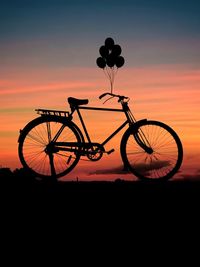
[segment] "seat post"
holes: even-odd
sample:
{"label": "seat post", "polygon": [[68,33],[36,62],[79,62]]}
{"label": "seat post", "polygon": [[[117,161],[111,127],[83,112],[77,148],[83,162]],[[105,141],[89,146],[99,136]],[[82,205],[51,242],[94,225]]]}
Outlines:
{"label": "seat post", "polygon": [[71,114],[73,114],[76,109],[76,107],[74,105],[70,104]]}
{"label": "seat post", "polygon": [[80,112],[78,106],[76,109],[81,123],[84,130],[84,131],[89,143],[91,143],[91,141],[88,133],[85,125]]}

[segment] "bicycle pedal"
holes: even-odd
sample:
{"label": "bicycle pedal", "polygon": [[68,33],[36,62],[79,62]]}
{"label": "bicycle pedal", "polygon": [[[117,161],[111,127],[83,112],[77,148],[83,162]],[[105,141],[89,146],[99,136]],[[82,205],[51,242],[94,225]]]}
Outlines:
{"label": "bicycle pedal", "polygon": [[112,149],[106,152],[108,155],[114,152],[116,150]]}
{"label": "bicycle pedal", "polygon": [[69,164],[71,160],[72,156],[70,155],[67,161],[67,164]]}

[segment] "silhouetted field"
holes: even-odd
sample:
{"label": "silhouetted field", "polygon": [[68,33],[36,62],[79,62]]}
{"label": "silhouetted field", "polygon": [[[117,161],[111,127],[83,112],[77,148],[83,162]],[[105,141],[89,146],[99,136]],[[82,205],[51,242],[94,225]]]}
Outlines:
{"label": "silhouetted field", "polygon": [[129,230],[134,227],[144,228],[143,232],[149,229],[157,229],[157,225],[166,227],[172,229],[178,229],[182,226],[189,220],[191,225],[198,224],[199,219],[200,199],[200,181],[177,181],[173,180],[163,183],[132,182],[124,181],[119,179],[114,182],[108,182],[104,181],[100,182],[49,182],[47,183],[36,180],[26,175],[9,173],[11,175],[4,176],[0,175],[0,207],[2,220],[6,225],[19,223],[21,228],[28,223],[33,224],[38,230],[45,229],[51,225],[55,233],[60,227],[63,229],[67,227],[77,228],[81,232],[88,228],[97,226],[114,230],[114,226],[120,227],[123,225],[122,233],[127,226]]}
{"label": "silhouetted field", "polygon": [[60,182],[62,181],[54,182],[48,182],[38,181],[22,172],[16,173],[14,174],[10,172],[5,175],[1,173],[0,178],[0,192],[2,196],[7,196],[10,200],[15,197],[16,199],[25,197],[27,199],[37,200],[48,199],[53,199],[56,201],[61,200],[63,201],[72,200],[76,203],[81,204],[88,201],[92,203],[94,201],[102,203],[109,202],[123,203],[129,201],[135,205],[134,202],[148,206],[152,203],[184,203],[186,204],[195,201],[199,202],[200,198],[200,181],[196,180],[172,180],[165,182],[150,182],[136,181],[132,182],[123,180],[119,178],[115,182],[103,181],[96,181],[86,182],[82,181]]}

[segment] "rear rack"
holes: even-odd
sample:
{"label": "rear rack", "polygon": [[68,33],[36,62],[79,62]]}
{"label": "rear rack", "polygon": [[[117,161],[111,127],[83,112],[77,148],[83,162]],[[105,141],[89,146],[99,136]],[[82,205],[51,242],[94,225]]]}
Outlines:
{"label": "rear rack", "polygon": [[69,112],[67,111],[51,110],[41,109],[39,109],[34,110],[38,113],[36,114],[39,114],[43,116],[47,116],[49,115],[54,116],[69,117]]}

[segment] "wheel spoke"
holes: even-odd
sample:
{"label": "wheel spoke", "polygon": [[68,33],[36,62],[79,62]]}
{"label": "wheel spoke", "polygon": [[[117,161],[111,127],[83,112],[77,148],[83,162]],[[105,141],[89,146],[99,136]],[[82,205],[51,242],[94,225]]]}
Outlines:
{"label": "wheel spoke", "polygon": [[[168,179],[174,175],[178,170],[181,164],[182,160],[182,146],[180,141],[178,137],[174,131],[166,125],[162,123],[153,121],[148,121],[143,123],[138,130],[139,134],[135,137],[139,139],[137,141],[133,139],[134,133],[130,128],[126,133],[123,138],[122,151],[122,156],[125,162],[129,167],[130,170],[137,176],[142,179]],[[142,143],[148,148],[152,148],[152,151],[144,150]]]}
{"label": "wheel spoke", "polygon": [[64,142],[81,143],[80,138],[76,131],[68,122],[64,123],[60,120],[56,118],[52,118],[51,122],[48,118],[44,117],[35,120],[31,123],[28,129],[23,133],[23,137],[19,144],[19,153],[20,159],[25,168],[30,169],[36,176],[44,178],[53,177],[51,176],[58,178],[63,176],[72,170],[78,162],[80,158],[80,153],[75,153],[68,151],[64,151],[61,153],[56,152],[54,147],[49,145],[53,139],[56,139],[56,142]]}

